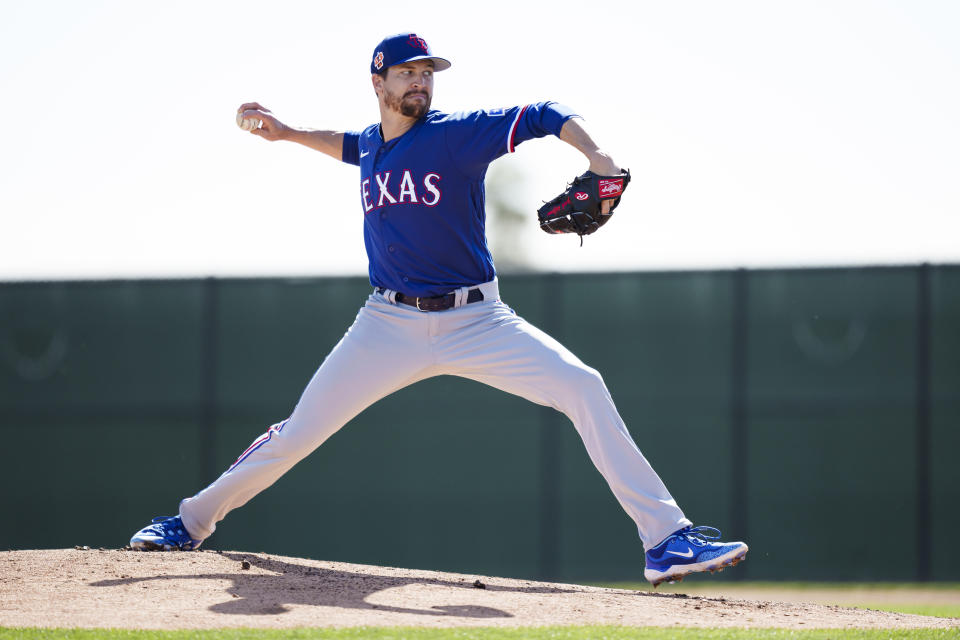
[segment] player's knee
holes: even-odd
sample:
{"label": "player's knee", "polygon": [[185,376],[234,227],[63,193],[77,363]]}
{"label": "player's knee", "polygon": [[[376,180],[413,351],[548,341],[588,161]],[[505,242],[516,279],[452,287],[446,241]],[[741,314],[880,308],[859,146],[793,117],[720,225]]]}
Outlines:
{"label": "player's knee", "polygon": [[583,375],[585,388],[591,393],[607,395],[607,389],[604,381],[600,373],[595,369],[587,367]]}
{"label": "player's knee", "polygon": [[330,426],[300,419],[295,414],[282,424],[282,428],[273,435],[270,443],[272,450],[268,453],[272,457],[290,460],[299,460],[305,457],[324,442],[337,429]]}
{"label": "player's knee", "polygon": [[287,458],[296,454],[304,446],[299,441],[297,429],[291,427],[291,420],[289,419],[271,426],[261,439],[264,440],[262,451],[263,455],[270,458],[281,459]]}
{"label": "player's knee", "polygon": [[270,440],[266,447],[264,453],[268,455],[272,458],[283,459],[289,457],[294,449],[291,441],[292,439],[281,434],[276,434]]}
{"label": "player's knee", "polygon": [[568,397],[591,397],[599,394],[602,395],[607,395],[606,387],[601,374],[593,368],[583,365],[579,366],[572,366],[567,369],[564,376],[565,384],[565,391]]}

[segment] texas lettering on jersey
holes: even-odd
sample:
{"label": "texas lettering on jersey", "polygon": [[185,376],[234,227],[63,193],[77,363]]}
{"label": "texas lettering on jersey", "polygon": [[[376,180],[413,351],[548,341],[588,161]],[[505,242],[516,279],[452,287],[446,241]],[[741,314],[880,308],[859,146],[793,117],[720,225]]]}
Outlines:
{"label": "texas lettering on jersey", "polygon": [[373,181],[368,178],[361,181],[361,194],[365,213],[386,206],[398,204],[419,204],[429,207],[436,206],[440,202],[442,195],[439,185],[441,177],[437,172],[428,172],[421,178],[409,170],[404,170],[399,178],[394,177],[395,171],[384,171],[373,175]]}
{"label": "texas lettering on jersey", "polygon": [[484,181],[488,165],[527,139],[559,134],[564,122],[575,114],[568,108],[550,101],[508,108],[451,113],[429,111],[400,136],[385,141],[379,124],[370,125],[360,132],[344,132],[342,160],[360,167],[359,186],[363,218],[364,245],[367,251],[371,284],[416,297],[442,295],[461,287],[492,281],[496,274],[486,242]]}

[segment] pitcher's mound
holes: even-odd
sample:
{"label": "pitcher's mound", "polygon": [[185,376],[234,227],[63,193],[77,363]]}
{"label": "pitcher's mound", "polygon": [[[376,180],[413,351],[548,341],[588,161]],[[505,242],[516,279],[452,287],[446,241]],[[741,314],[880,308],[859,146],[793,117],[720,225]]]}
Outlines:
{"label": "pitcher's mound", "polygon": [[806,604],[791,604],[663,594],[309,560],[262,554],[211,551],[155,553],[77,549],[0,552],[0,626],[168,629],[237,627],[396,626],[452,627],[457,626],[525,626],[607,624],[634,626],[660,626],[830,628],[858,627],[881,628],[959,626],[957,620]]}

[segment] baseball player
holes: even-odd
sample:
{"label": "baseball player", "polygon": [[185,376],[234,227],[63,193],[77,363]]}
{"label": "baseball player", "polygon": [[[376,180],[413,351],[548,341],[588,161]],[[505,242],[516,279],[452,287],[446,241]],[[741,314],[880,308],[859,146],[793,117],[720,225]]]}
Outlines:
{"label": "baseball player", "polygon": [[686,574],[731,566],[746,557],[747,544],[719,542],[720,532],[710,527],[693,527],[630,436],[599,373],[545,333],[525,321],[500,299],[496,274],[485,236],[484,179],[489,163],[529,139],[553,135],[585,154],[591,175],[608,176],[597,197],[601,217],[610,215],[629,176],[593,142],[572,110],[551,101],[524,106],[448,114],[431,109],[435,73],[450,68],[449,60],[433,55],[425,40],[408,32],[385,38],[373,51],[370,69],[382,120],[359,132],[301,130],[285,125],[258,102],[240,105],[238,119],[254,121],[252,133],[268,141],[290,140],[359,167],[359,196],[372,291],[353,323],[310,380],[292,414],[257,438],[218,479],[195,495],[180,501],[178,516],[157,518],[131,538],[130,547],[140,550],[193,550],[214,532],[218,521],[265,489],[368,406],[392,392],[429,377],[446,374],[472,379],[563,412],[573,423],[591,459],[638,530],[646,553],[645,577],[652,583],[681,580]]}

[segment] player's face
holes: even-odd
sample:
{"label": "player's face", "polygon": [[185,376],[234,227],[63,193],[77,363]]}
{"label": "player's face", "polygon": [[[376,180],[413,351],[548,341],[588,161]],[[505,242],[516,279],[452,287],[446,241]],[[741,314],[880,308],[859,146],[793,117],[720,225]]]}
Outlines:
{"label": "player's face", "polygon": [[432,98],[434,63],[429,60],[420,60],[393,66],[389,68],[382,85],[382,96],[387,107],[408,117],[420,118],[429,110]]}

